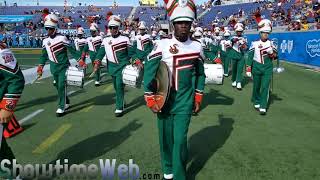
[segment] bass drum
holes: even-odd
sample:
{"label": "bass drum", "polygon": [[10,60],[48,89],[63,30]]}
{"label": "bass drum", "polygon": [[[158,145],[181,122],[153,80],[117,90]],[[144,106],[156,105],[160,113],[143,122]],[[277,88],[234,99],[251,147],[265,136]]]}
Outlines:
{"label": "bass drum", "polygon": [[223,77],[224,71],[222,64],[204,64],[204,68],[206,77],[205,82],[207,84],[223,84],[223,80],[224,76]]}

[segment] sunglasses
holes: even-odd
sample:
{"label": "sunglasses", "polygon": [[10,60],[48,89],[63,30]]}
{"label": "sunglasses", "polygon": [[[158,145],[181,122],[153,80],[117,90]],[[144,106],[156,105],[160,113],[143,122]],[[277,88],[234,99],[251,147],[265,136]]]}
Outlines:
{"label": "sunglasses", "polygon": [[45,31],[46,29],[47,31],[50,30],[54,30],[56,28],[45,27]]}
{"label": "sunglasses", "polygon": [[109,29],[118,29],[118,27],[116,26],[109,26]]}

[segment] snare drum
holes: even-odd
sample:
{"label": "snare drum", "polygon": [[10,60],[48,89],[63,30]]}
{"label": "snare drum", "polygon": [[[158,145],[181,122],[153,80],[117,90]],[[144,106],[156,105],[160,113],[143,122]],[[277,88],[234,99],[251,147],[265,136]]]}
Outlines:
{"label": "snare drum", "polygon": [[206,77],[205,82],[207,84],[223,84],[223,80],[224,76],[223,77],[224,71],[223,66],[220,64],[204,64],[204,68]]}
{"label": "snare drum", "polygon": [[80,87],[83,88],[84,82],[84,69],[81,69],[77,67],[69,66],[69,67],[66,72],[66,75],[67,85]]}
{"label": "snare drum", "polygon": [[122,73],[123,83],[128,86],[136,88],[140,88],[141,87],[142,77],[142,70],[136,66],[128,65],[123,69]]}

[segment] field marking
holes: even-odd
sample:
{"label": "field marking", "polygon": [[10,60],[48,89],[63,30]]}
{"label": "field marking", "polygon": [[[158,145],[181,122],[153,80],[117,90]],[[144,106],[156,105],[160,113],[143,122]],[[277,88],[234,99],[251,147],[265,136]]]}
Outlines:
{"label": "field marking", "polygon": [[20,67],[25,68],[32,68],[37,66],[34,65],[19,65]]}
{"label": "field marking", "polygon": [[[17,57],[18,60],[27,60],[25,59],[35,60],[37,62],[39,60],[34,59],[36,58],[30,57]],[[25,53],[24,55],[26,55]]]}
{"label": "field marking", "polygon": [[89,80],[88,82],[84,83],[84,86],[86,86],[95,80]]}
{"label": "field marking", "polygon": [[110,85],[106,87],[103,91],[105,93],[107,93],[111,91],[113,87],[114,86]]}
{"label": "field marking", "polygon": [[28,115],[19,121],[19,124],[22,125],[23,124],[37,115],[44,111],[44,109],[40,109]]}
{"label": "field marking", "polygon": [[80,112],[88,112],[92,109],[94,105],[91,105],[81,110]]}
{"label": "field marking", "polygon": [[36,154],[40,154],[43,153],[51,146],[57,141],[65,134],[67,130],[68,130],[73,126],[70,124],[63,124],[50,136],[44,141],[35,149],[34,149],[32,153]]}
{"label": "field marking", "polygon": [[320,73],[320,69],[306,69],[306,70],[318,73]]}
{"label": "field marking", "polygon": [[[68,97],[69,96],[75,93],[76,92],[80,91],[78,90],[76,91],[74,90],[67,93]],[[89,81],[85,83],[84,82],[84,86],[86,86],[92,82],[94,81],[92,80]]]}
{"label": "field marking", "polygon": [[71,95],[77,91],[71,91],[67,93],[68,96]]}

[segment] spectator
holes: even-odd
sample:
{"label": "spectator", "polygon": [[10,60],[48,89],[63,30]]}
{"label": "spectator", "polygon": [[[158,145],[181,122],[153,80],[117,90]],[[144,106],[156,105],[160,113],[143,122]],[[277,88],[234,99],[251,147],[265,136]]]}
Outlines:
{"label": "spectator", "polygon": [[306,19],[305,18],[302,22],[301,29],[302,30],[306,31],[309,30],[309,25]]}
{"label": "spectator", "polygon": [[299,19],[295,21],[293,25],[293,30],[298,31],[296,30],[301,30],[301,20]]}
{"label": "spectator", "polygon": [[33,40],[35,39],[33,37],[30,33],[29,36],[29,42],[30,48],[33,48],[34,46]]}
{"label": "spectator", "polygon": [[319,18],[316,24],[316,29],[320,29],[320,20]]}
{"label": "spectator", "polygon": [[12,47],[13,45],[13,41],[12,36],[9,36],[8,39],[8,43],[9,47]]}
{"label": "spectator", "polygon": [[15,37],[16,45],[16,46],[20,47],[19,38],[19,36],[17,32]]}

